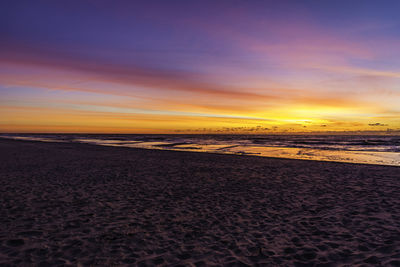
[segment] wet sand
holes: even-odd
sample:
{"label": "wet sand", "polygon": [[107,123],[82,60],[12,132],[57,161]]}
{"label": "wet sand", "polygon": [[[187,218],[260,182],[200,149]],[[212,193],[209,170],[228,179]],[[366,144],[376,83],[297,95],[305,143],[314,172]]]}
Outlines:
{"label": "wet sand", "polygon": [[72,265],[95,266],[113,265],[222,266],[309,266],[376,265],[400,266],[400,167],[279,159],[256,157],[96,146],[85,144],[47,143],[24,141],[0,140],[0,266],[31,265],[38,266]]}

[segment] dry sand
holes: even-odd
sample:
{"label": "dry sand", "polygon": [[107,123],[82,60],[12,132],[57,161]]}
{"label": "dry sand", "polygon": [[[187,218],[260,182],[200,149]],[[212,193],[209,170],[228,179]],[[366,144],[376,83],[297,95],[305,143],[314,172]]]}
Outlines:
{"label": "dry sand", "polygon": [[0,265],[38,265],[43,266],[66,265],[101,265],[236,266],[256,265],[265,266],[294,266],[389,265],[400,266],[400,168],[380,166],[278,159],[242,156],[105,147],[83,144],[47,143],[5,140],[0,140]]}

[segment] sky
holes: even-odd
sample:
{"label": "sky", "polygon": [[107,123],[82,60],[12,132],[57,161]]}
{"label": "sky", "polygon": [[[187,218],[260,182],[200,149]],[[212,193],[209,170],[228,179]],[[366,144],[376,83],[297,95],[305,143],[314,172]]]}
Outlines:
{"label": "sky", "polygon": [[100,0],[84,1],[31,1],[5,0],[0,2],[0,132],[128,133],[240,133],[379,132],[386,133],[400,132],[400,1],[395,0],[275,1],[262,0],[200,1],[106,1]]}

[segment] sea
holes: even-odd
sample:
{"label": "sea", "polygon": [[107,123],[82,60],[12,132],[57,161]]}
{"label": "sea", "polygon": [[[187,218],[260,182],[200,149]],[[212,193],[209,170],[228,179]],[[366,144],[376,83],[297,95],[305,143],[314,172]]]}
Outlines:
{"label": "sea", "polygon": [[200,152],[210,153],[231,154],[245,156],[250,155],[255,156],[310,160],[356,163],[400,166],[400,136],[392,135],[279,135],[206,135],[187,135],[181,134],[177,135],[139,134],[1,134],[0,137],[21,140],[29,140],[47,142],[60,142],[83,143],[107,146],[116,146],[136,148],[168,150]]}

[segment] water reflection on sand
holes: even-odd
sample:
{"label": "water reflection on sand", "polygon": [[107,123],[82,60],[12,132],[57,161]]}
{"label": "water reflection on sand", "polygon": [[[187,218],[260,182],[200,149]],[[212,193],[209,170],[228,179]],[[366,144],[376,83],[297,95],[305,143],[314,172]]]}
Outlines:
{"label": "water reflection on sand", "polygon": [[[389,165],[400,166],[400,154],[397,137],[390,139],[383,137],[377,137],[364,140],[351,137],[342,137],[334,139],[332,136],[315,138],[311,137],[307,139],[307,137],[296,138],[290,137],[281,137],[274,139],[263,141],[266,137],[259,138],[231,137],[226,138],[209,136],[210,137],[190,136],[169,136],[123,135],[119,136],[111,135],[32,135],[2,135],[0,137],[21,140],[29,140],[49,142],[75,142],[109,146],[116,146],[151,149],[203,152],[228,154],[247,155],[252,155],[270,157],[313,160],[358,163]],[[327,143],[325,146],[323,142]]]}

